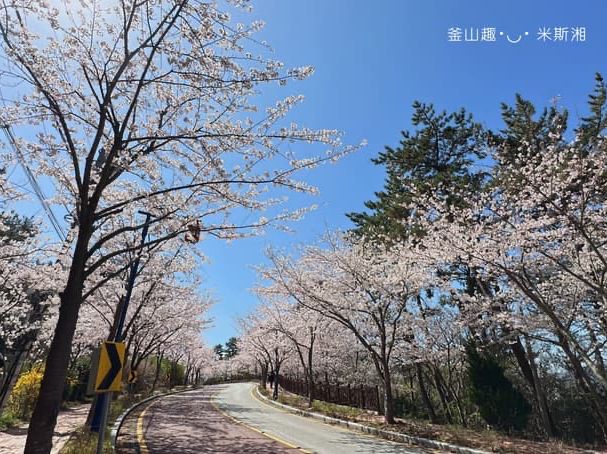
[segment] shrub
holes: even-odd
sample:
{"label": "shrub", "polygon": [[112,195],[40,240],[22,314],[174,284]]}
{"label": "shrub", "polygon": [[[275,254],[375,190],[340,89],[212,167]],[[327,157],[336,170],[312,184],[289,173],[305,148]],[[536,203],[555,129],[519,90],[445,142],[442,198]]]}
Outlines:
{"label": "shrub", "polygon": [[7,410],[13,415],[21,419],[29,419],[33,410],[39,392],[44,370],[42,366],[35,366],[20,375],[12,391],[7,404]]}

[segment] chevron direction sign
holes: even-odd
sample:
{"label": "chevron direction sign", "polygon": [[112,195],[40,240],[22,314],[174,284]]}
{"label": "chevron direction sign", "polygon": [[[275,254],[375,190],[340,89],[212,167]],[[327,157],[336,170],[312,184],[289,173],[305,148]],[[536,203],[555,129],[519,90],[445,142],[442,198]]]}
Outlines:
{"label": "chevron direction sign", "polygon": [[137,373],[135,370],[131,370],[128,375],[127,383],[132,384],[136,382],[137,380]]}
{"label": "chevron direction sign", "polygon": [[104,342],[100,347],[99,360],[95,384],[95,392],[102,393],[116,391],[120,391],[121,388],[122,374],[125,352],[125,344],[121,342]]}

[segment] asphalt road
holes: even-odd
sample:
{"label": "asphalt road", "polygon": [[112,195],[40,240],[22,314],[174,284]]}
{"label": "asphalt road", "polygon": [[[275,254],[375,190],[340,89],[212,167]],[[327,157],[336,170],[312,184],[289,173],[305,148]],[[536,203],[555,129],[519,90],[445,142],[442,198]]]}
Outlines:
{"label": "asphalt road", "polygon": [[300,450],[291,449],[278,442],[235,422],[220,412],[210,399],[221,387],[204,387],[199,389],[167,396],[155,400],[130,416],[125,422],[117,440],[116,452],[120,454],[184,454],[207,453],[274,453],[278,454],[300,453]]}
{"label": "asphalt road", "polygon": [[343,428],[322,423],[318,421],[289,413],[258,400],[252,393],[254,385],[249,383],[238,383],[221,386],[215,398],[219,408],[231,416],[247,425],[272,435],[290,444],[308,452],[332,454],[377,453],[385,454],[400,453],[419,453],[428,452],[421,449],[380,439]]}
{"label": "asphalt road", "polygon": [[428,453],[422,449],[388,441],[286,412],[259,400],[252,393],[255,385],[248,383],[239,383],[226,385],[206,386],[199,389],[162,397],[138,409],[125,420],[118,437],[116,450],[117,454],[136,454],[253,453],[302,453],[351,454],[374,453],[388,454],[403,453]]}

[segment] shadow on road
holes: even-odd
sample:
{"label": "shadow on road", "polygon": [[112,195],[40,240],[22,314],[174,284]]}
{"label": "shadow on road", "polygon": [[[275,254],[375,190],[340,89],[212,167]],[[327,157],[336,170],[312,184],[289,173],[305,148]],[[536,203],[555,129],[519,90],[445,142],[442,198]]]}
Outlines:
{"label": "shadow on road", "polygon": [[[205,453],[280,453],[299,452],[299,450],[287,448],[281,444],[230,420],[217,411],[211,402],[212,395],[222,388],[218,386],[211,389],[204,389],[165,397],[155,402],[146,413],[144,424],[145,440],[150,453],[184,454]],[[245,408],[239,408],[238,411],[249,411]]]}

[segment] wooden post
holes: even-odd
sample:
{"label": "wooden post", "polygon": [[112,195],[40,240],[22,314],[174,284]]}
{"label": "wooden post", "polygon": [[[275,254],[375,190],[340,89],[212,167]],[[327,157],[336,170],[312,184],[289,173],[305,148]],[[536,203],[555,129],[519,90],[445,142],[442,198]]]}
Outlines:
{"label": "wooden post", "polygon": [[352,406],[351,395],[351,386],[349,382],[347,385],[347,402],[348,406]]}

